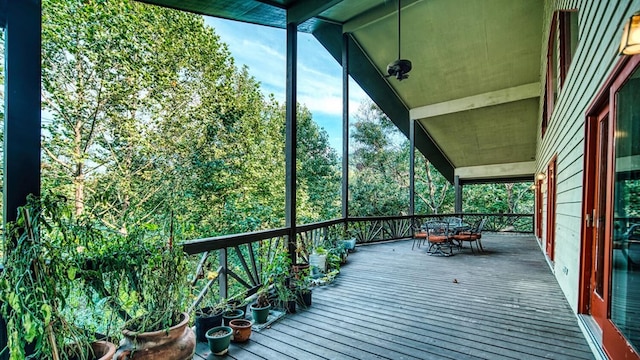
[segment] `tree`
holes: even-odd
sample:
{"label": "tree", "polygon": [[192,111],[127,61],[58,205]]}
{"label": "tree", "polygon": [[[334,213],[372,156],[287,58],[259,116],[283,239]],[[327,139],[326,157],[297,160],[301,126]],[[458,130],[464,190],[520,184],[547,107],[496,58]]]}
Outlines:
{"label": "tree", "polygon": [[488,184],[466,185],[463,188],[463,209],[465,212],[478,213],[532,213],[533,209],[534,195],[530,188],[532,184],[531,182],[523,182],[519,183],[508,183]]}
{"label": "tree", "polygon": [[[277,227],[284,225],[284,108],[272,96],[265,98],[247,68],[237,68],[226,46],[200,16],[124,0],[107,1],[48,0],[43,2],[43,107],[52,119],[44,131],[44,189],[53,189],[74,199],[74,213],[98,217],[110,228],[127,233],[131,227],[150,222],[161,224],[167,232],[170,223],[185,238],[220,235]],[[299,193],[302,218],[315,220],[334,216],[339,192],[338,156],[328,146],[327,135],[317,127],[307,109],[301,106],[299,110]]]}
{"label": "tree", "polygon": [[242,178],[244,166],[256,136],[252,125],[263,124],[262,99],[258,84],[245,69],[237,69],[226,47],[211,28],[204,26],[203,17],[128,1],[72,1],[48,0],[43,3],[43,105],[53,118],[46,128],[43,146],[45,153],[46,187],[62,191],[75,200],[75,212],[79,215],[88,209],[111,227],[126,233],[127,227],[147,221],[161,221],[172,215],[187,229],[215,223],[208,214],[217,214],[207,204],[218,206],[217,215],[221,215],[221,204],[232,199]]}
{"label": "tree", "polygon": [[453,202],[454,192],[448,181],[435,168],[428,159],[418,152],[416,152],[416,188],[415,195],[420,201],[416,203],[416,213],[423,214],[453,213]]}
{"label": "tree", "polygon": [[[351,160],[353,179],[350,189],[350,214],[359,216],[407,214],[409,199],[409,159],[410,143],[383,112],[373,103],[369,101],[361,105],[353,131],[354,148]],[[435,168],[426,157],[417,152],[415,167],[415,193],[417,198],[415,212],[427,214],[453,211],[453,193],[449,183]]]}
{"label": "tree", "polygon": [[352,130],[353,148],[350,158],[350,166],[351,170],[349,214],[353,216],[373,216],[406,214],[408,210],[408,153],[405,147],[399,144],[400,134],[397,129],[384,113],[372,102],[368,101],[361,104]]}
{"label": "tree", "polygon": [[305,223],[314,222],[336,218],[341,215],[341,192],[341,181],[340,165],[337,153],[329,144],[328,134],[313,121],[311,112],[303,105],[299,104],[297,108],[297,181],[298,223]]}

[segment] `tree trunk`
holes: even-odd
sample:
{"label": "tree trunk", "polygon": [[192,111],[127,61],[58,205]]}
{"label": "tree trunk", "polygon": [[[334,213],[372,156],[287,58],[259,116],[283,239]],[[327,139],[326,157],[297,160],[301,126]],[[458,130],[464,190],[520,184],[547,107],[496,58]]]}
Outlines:
{"label": "tree trunk", "polygon": [[83,164],[82,137],[82,124],[79,120],[76,124],[74,131],[74,150],[75,172],[73,181],[75,200],[74,204],[75,206],[75,214],[78,216],[82,215],[84,211],[84,185],[85,177]]}
{"label": "tree trunk", "polygon": [[514,199],[513,194],[513,190],[514,184],[512,183],[507,183],[503,185],[505,185],[507,198],[508,213],[514,213],[515,202]]}

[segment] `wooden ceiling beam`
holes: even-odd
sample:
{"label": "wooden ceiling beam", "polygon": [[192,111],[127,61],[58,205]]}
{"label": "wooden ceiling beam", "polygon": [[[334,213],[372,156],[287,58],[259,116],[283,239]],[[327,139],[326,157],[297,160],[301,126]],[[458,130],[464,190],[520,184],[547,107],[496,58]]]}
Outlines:
{"label": "wooden ceiling beam", "polygon": [[527,162],[510,163],[500,164],[495,164],[465,167],[459,167],[455,169],[455,176],[458,176],[463,182],[465,181],[469,182],[473,180],[490,179],[526,178],[532,180],[536,167],[536,161],[529,161]]}
{"label": "wooden ceiling beam", "polygon": [[422,119],[459,112],[518,101],[531,98],[539,97],[541,89],[539,82],[528,84],[486,93],[448,101],[410,109],[410,118],[415,119]]}

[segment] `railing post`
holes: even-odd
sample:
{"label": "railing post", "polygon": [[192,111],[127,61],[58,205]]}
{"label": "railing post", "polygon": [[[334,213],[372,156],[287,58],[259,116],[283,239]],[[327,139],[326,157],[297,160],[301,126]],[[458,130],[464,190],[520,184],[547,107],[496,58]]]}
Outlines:
{"label": "railing post", "polygon": [[221,299],[226,299],[228,296],[228,282],[227,269],[228,263],[227,248],[219,249],[219,259],[221,270],[221,272],[218,277],[219,281],[219,294]]}

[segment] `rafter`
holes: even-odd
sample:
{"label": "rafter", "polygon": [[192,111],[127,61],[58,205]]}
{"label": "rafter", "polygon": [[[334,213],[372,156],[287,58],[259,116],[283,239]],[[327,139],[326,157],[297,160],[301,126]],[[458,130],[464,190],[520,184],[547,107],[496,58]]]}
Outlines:
{"label": "rafter", "polygon": [[410,109],[410,117],[413,119],[422,119],[464,111],[513,102],[540,96],[540,83],[537,82],[509,88],[467,97]]}

